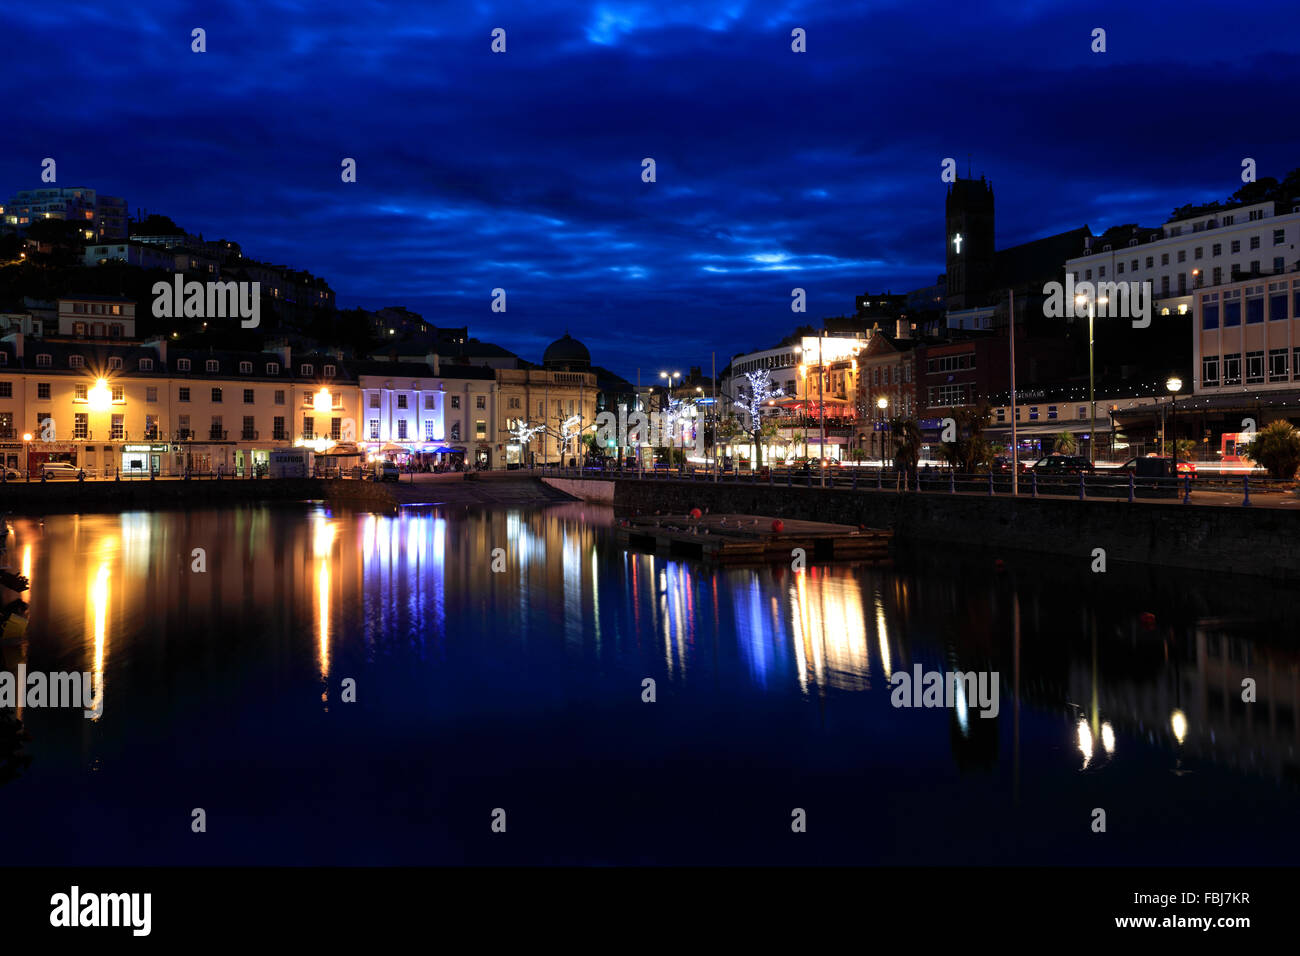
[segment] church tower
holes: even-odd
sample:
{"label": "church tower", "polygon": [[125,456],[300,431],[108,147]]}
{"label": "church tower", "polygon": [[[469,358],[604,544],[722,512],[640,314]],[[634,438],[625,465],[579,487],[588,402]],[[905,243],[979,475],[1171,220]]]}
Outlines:
{"label": "church tower", "polygon": [[947,287],[946,305],[949,310],[964,309],[984,305],[992,292],[995,255],[994,198],[991,184],[982,176],[978,179],[958,179],[950,185],[946,201],[946,241]]}

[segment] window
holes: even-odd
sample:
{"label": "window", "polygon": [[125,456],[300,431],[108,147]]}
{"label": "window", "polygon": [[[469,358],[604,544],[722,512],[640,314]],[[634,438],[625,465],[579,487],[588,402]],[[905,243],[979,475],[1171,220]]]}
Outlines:
{"label": "window", "polygon": [[83,402],[88,401],[88,386],[85,384],[74,384],[74,402]]}
{"label": "window", "polygon": [[1241,357],[1240,353],[1232,353],[1223,355],[1223,385],[1228,386],[1237,385],[1241,385]]}
{"label": "window", "polygon": [[461,437],[461,430],[459,421],[451,424],[450,433],[450,440],[459,441]]}
{"label": "window", "polygon": [[1263,383],[1265,376],[1264,351],[1246,352],[1246,384],[1252,384]]}
{"label": "window", "polygon": [[1235,255],[1241,251],[1241,244],[1240,240],[1233,240],[1230,244],[1230,252]]}
{"label": "window", "polygon": [[1194,259],[1199,260],[1203,258],[1203,247],[1195,247],[1194,252]]}
{"label": "window", "polygon": [[214,403],[222,403],[222,389],[219,387],[213,387],[211,390],[211,401]]}
{"label": "window", "polygon": [[273,399],[274,404],[282,406],[285,405],[285,390],[274,390]]}
{"label": "window", "polygon": [[0,398],[12,398],[12,382],[5,381],[0,383]]}
{"label": "window", "polygon": [[215,441],[224,440],[225,436],[223,428],[223,421],[221,416],[212,416],[210,424],[210,439]]}
{"label": "window", "polygon": [[69,368],[83,368],[85,363],[83,357],[79,355],[71,355],[69,358]]}
{"label": "window", "polygon": [[74,413],[74,431],[73,438],[83,440],[88,438],[89,433],[88,428],[88,413]]}
{"label": "window", "polygon": [[300,376],[308,377],[314,375],[313,364],[302,364],[300,367]]}
{"label": "window", "polygon": [[[458,409],[461,407],[460,402],[460,396],[450,396],[450,407],[453,409]],[[1300,291],[1296,294],[1300,297]]]}
{"label": "window", "polygon": [[51,397],[51,387],[50,383],[38,383],[37,388],[37,398],[41,400],[49,400]]}
{"label": "window", "polygon": [[219,372],[219,360],[210,360],[205,361],[205,368],[207,372]]}
{"label": "window", "polygon": [[178,437],[182,440],[191,436],[190,426],[190,417],[186,414],[178,415]]}
{"label": "window", "polygon": [[1273,262],[1272,271],[1275,273],[1280,273],[1285,270],[1284,261],[1284,257],[1274,257]]}
{"label": "window", "polygon": [[146,403],[156,403],[158,400],[158,391],[157,387],[146,387]]}
{"label": "window", "polygon": [[1235,215],[1227,215],[1222,218],[1222,222],[1224,226],[1234,225],[1235,221]]}
{"label": "window", "polygon": [[1088,418],[1088,406],[1078,406],[1076,413],[1076,419],[1083,420]]}
{"label": "window", "polygon": [[108,359],[108,370],[120,370],[123,366],[123,361],[121,357],[113,356]]}
{"label": "window", "polygon": [[327,364],[323,366],[323,375],[326,377],[334,377],[336,373],[336,367],[332,364]]}
{"label": "window", "polygon": [[401,440],[407,440],[407,419],[397,419],[398,439]]}
{"label": "window", "polygon": [[485,440],[487,436],[486,422],[483,420],[476,420],[475,425],[476,440]]}
{"label": "window", "polygon": [[486,408],[485,396],[479,394],[476,398],[476,409],[482,410]]}
{"label": "window", "polygon": [[369,407],[373,409],[380,408],[380,396],[378,392],[372,392],[369,396]]}
{"label": "window", "polygon": [[1178,262],[1187,262],[1187,249],[1178,249]]}
{"label": "window", "polygon": [[1260,266],[1260,260],[1252,260],[1250,263],[1250,274],[1258,275],[1261,271]]}
{"label": "window", "polygon": [[1285,229],[1275,229],[1273,232],[1273,246],[1281,245],[1285,243]]}
{"label": "window", "polygon": [[1240,326],[1241,322],[1241,312],[1240,289],[1224,292],[1224,315],[1223,324],[1224,328]]}
{"label": "window", "polygon": [[1162,253],[1161,258],[1161,265],[1165,266],[1169,265],[1169,253]]}
{"label": "window", "polygon": [[1154,267],[1154,256],[1148,256],[1145,260],[1145,268],[1149,270]]}
{"label": "window", "polygon": [[1125,271],[1125,263],[1121,261],[1117,263],[1117,274],[1123,274]]}
{"label": "window", "polygon": [[149,358],[140,358],[138,365],[139,371],[153,371],[153,359]]}
{"label": "window", "polygon": [[273,432],[272,436],[273,440],[283,441],[286,440],[285,427],[285,418],[282,416],[275,416],[273,419]]}
{"label": "window", "polygon": [[124,437],[124,415],[120,414],[114,414],[111,416],[110,429],[110,440],[121,441]]}
{"label": "window", "polygon": [[124,403],[124,387],[119,385],[111,387],[111,401],[115,403]]}
{"label": "window", "polygon": [[247,389],[243,389],[243,402],[246,404],[254,404],[254,389],[249,388]]}
{"label": "window", "polygon": [[508,407],[511,409],[520,409],[520,399],[517,397],[509,397]]}
{"label": "window", "polygon": [[239,370],[241,374],[252,374],[252,361],[241,361],[239,364]]}
{"label": "window", "polygon": [[314,396],[308,392],[303,393],[303,401],[302,403],[303,407],[314,407]]}
{"label": "window", "polygon": [[1249,242],[1249,250],[1255,250],[1260,248],[1261,236],[1251,236]]}
{"label": "window", "polygon": [[1039,419],[1039,408],[1036,406],[1034,406],[1029,408],[1029,421],[1035,421]]}
{"label": "window", "polygon": [[407,396],[405,393],[397,395],[397,400],[396,407],[403,410],[408,409]]}
{"label": "window", "polygon": [[379,439],[380,435],[379,433],[380,423],[378,419],[370,419],[368,423],[368,429],[369,439],[373,441]]}
{"label": "window", "polygon": [[1250,212],[1248,217],[1249,221],[1255,221],[1263,218],[1263,210],[1254,210]]}
{"label": "window", "polygon": [[1269,372],[1268,377],[1270,382],[1286,381],[1288,377],[1288,353],[1286,348],[1270,350],[1268,358],[1269,364]]}
{"label": "window", "polygon": [[1168,296],[1170,289],[1170,278],[1167,274],[1161,277],[1161,294],[1164,296]]}
{"label": "window", "polygon": [[1058,407],[1053,405],[1048,407],[1048,419],[1053,420],[1057,419],[1058,415]]}
{"label": "window", "polygon": [[1099,278],[1105,278],[1106,274],[1106,266],[1102,265],[1103,266],[1099,266],[1098,273]]}
{"label": "window", "polygon": [[1212,247],[1212,257],[1219,257],[1222,253],[1222,243],[1215,243]]}
{"label": "window", "polygon": [[36,356],[36,363],[37,367],[51,367],[51,355],[42,353]]}
{"label": "window", "polygon": [[274,362],[266,363],[266,375],[278,375],[280,367],[278,363]]}
{"label": "window", "polygon": [[1285,320],[1288,315],[1287,311],[1288,301],[1286,282],[1269,283],[1269,321],[1276,321]]}
{"label": "window", "polygon": [[425,429],[424,440],[427,442],[431,442],[435,440],[435,422],[426,418],[425,423]]}
{"label": "window", "polygon": [[309,440],[314,438],[314,418],[311,416],[303,416],[303,438]]}
{"label": "window", "polygon": [[425,410],[434,410],[436,407],[434,395],[430,393],[424,396],[424,406]]}
{"label": "window", "polygon": [[255,420],[254,416],[243,416],[242,421],[241,440],[248,441],[256,439],[255,424]]}
{"label": "window", "polygon": [[177,360],[177,371],[182,372],[189,372],[191,368],[191,360],[183,358]]}
{"label": "window", "polygon": [[341,427],[342,419],[338,417],[333,417],[331,420],[331,440],[338,441],[342,438]]}
{"label": "window", "polygon": [[148,440],[157,440],[158,436],[158,415],[145,415],[145,433],[144,437]]}
{"label": "window", "polygon": [[1090,268],[1086,270],[1086,273],[1085,277],[1087,281],[1092,279],[1092,269]]}
{"label": "window", "polygon": [[183,402],[190,402],[190,387],[180,387],[178,390],[178,401]]}

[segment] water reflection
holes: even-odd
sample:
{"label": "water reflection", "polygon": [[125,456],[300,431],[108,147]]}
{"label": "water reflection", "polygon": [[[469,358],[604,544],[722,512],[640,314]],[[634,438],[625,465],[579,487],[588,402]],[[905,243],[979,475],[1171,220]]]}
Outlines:
{"label": "water reflection", "polygon": [[[377,661],[398,660],[410,674],[490,674],[500,698],[483,701],[484,709],[553,707],[528,684],[538,674],[554,675],[595,700],[647,675],[666,682],[703,714],[720,688],[761,709],[782,700],[862,701],[861,727],[890,726],[920,751],[940,750],[963,772],[998,766],[1000,737],[1011,747],[1017,792],[1023,765],[1043,767],[1068,754],[1070,772],[1109,773],[1120,761],[1160,755],[1176,771],[1197,760],[1293,782],[1297,776],[1298,654],[1273,625],[1263,629],[1233,608],[1187,608],[1177,586],[1157,606],[1157,628],[1144,626],[1148,587],[1079,593],[1030,564],[1012,575],[904,560],[895,569],[833,566],[722,568],[618,547],[607,508],[575,504],[537,510],[409,509],[393,515],[271,509],[15,519],[11,550],[31,583],[29,643],[36,668],[89,670],[110,713],[130,712],[145,695],[142,672],[169,687],[174,680],[292,683],[308,675],[327,706],[342,679]],[[995,671],[1014,718],[987,717],[961,692],[948,712],[898,711],[889,705],[890,675],[916,666],[939,671]],[[1051,745],[1021,740],[1025,715],[1050,729]],[[1242,679],[1256,680],[1259,700],[1248,706],[1241,701]],[[196,570],[191,554],[205,548],[207,569]]]}

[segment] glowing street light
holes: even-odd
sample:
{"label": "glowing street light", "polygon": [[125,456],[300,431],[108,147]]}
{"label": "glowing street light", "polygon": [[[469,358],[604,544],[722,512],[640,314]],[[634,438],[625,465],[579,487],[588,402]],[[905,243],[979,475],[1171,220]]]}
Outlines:
{"label": "glowing street light", "polygon": [[316,394],[313,399],[313,408],[316,412],[323,413],[327,413],[332,410],[333,402],[332,396],[328,388],[321,388]]}
{"label": "glowing street light", "polygon": [[89,391],[87,397],[90,411],[100,412],[108,410],[112,403],[112,393],[105,378],[100,377]]}

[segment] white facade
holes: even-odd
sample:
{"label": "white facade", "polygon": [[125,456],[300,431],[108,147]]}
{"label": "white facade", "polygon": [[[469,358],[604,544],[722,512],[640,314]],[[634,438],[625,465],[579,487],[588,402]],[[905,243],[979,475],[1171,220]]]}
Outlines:
{"label": "white facade", "polygon": [[1093,237],[1090,252],[1067,261],[1064,270],[1075,275],[1075,281],[1151,282],[1154,298],[1162,303],[1159,311],[1191,311],[1195,289],[1221,285],[1231,280],[1233,269],[1275,274],[1294,269],[1300,256],[1300,207],[1275,209],[1275,202],[1270,201],[1223,210],[1215,210],[1190,218],[1169,221],[1146,241],[1135,236],[1122,244]]}

